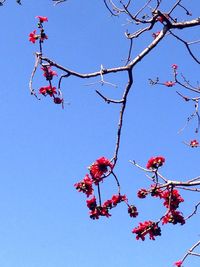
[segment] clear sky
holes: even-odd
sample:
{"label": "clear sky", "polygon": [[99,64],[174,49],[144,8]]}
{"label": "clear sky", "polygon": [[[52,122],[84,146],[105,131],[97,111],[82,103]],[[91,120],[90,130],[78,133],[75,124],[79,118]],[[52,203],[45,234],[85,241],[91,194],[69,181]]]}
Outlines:
{"label": "clear sky", "polygon": [[[101,1],[70,1],[53,7],[51,0],[24,0],[22,6],[17,5],[15,1],[7,0],[5,6],[0,8],[1,34],[0,49],[1,53],[0,70],[0,113],[1,131],[0,146],[1,150],[0,201],[0,267],[9,267],[128,267],[138,266],[147,267],[171,267],[199,237],[198,228],[198,214],[183,226],[163,226],[162,235],[155,240],[137,241],[131,231],[141,221],[159,219],[163,211],[162,204],[159,200],[150,198],[142,200],[138,199],[136,195],[138,189],[149,186],[149,182],[144,173],[132,166],[128,161],[133,159],[143,166],[152,155],[163,155],[166,159],[166,164],[162,169],[163,175],[172,180],[185,180],[199,176],[199,149],[192,149],[182,143],[194,139],[198,139],[198,135],[194,133],[195,121],[179,135],[178,132],[184,125],[188,116],[193,112],[193,104],[184,102],[174,91],[184,92],[181,88],[158,86],[153,87],[148,84],[148,79],[158,77],[164,82],[172,79],[171,65],[176,63],[187,78],[195,83],[199,78],[198,66],[188,55],[183,46],[169,36],[134,69],[134,86],[129,96],[122,136],[122,140],[116,172],[121,183],[122,193],[126,193],[129,201],[138,207],[139,215],[136,219],[129,219],[126,206],[122,204],[112,211],[112,217],[94,221],[89,218],[84,196],[75,190],[74,184],[83,178],[88,171],[87,167],[96,159],[102,156],[110,158],[114,150],[119,107],[111,104],[107,106],[95,92],[96,88],[111,98],[121,96],[126,79],[123,75],[112,75],[105,77],[108,81],[118,84],[118,88],[106,86],[102,87],[98,84],[87,86],[90,82],[97,82],[99,79],[87,80],[80,80],[71,77],[63,81],[62,88],[66,104],[64,110],[58,105],[54,105],[47,96],[39,101],[30,95],[28,85],[34,62],[34,54],[38,49],[38,45],[28,42],[28,36],[36,27],[37,21],[35,15],[48,16],[49,22],[44,25],[49,39],[44,43],[44,55],[69,68],[85,73],[99,70],[102,63],[105,68],[120,66],[127,55],[128,43],[124,35],[126,29],[133,30],[133,25],[128,25],[125,17],[117,18],[111,17]],[[185,215],[191,214],[199,195],[182,192],[185,202],[179,207]],[[134,44],[133,57],[152,40],[152,32],[148,32]],[[47,84],[39,69],[33,82],[35,90]],[[104,196],[109,196],[116,192],[111,180],[103,182]],[[188,40],[199,40],[198,27],[192,31],[186,30],[185,35]],[[193,18],[199,17],[196,1],[185,1],[188,8],[192,8]],[[196,258],[191,258],[184,266],[189,267],[200,266]],[[156,31],[160,28],[162,24],[157,24]],[[184,93],[193,96],[189,91]],[[169,4],[175,1],[165,1]],[[181,17],[181,12],[176,15]]]}

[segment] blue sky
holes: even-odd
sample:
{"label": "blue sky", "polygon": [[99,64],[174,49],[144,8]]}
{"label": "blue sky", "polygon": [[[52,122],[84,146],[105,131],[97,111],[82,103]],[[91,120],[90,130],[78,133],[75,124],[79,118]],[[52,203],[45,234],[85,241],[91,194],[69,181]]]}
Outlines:
{"label": "blue sky", "polygon": [[[37,21],[35,15],[47,16],[50,21],[44,25],[49,38],[44,44],[44,54],[62,65],[81,72],[92,72],[100,69],[101,63],[107,68],[121,65],[127,55],[128,43],[124,35],[127,27],[125,18],[112,18],[101,1],[69,1],[54,7],[50,0],[34,1],[24,1],[23,6],[19,6],[12,1],[7,1],[6,5],[0,8],[1,32],[0,50],[1,54],[0,68],[1,72],[0,109],[1,133],[0,145],[1,149],[0,224],[0,266],[5,267],[80,267],[134,266],[153,267],[171,267],[199,237],[197,220],[198,214],[183,226],[165,226],[161,237],[154,241],[136,241],[131,231],[141,220],[157,220],[162,213],[162,203],[155,199],[139,200],[136,196],[137,190],[142,187],[148,187],[149,183],[144,174],[129,163],[132,158],[143,166],[152,155],[163,155],[166,159],[166,163],[162,170],[164,175],[170,179],[186,180],[199,175],[199,149],[191,149],[183,144],[185,140],[198,139],[198,135],[194,133],[195,123],[191,122],[190,126],[181,134],[177,133],[193,110],[193,105],[185,102],[176,94],[175,89],[184,92],[181,88],[169,88],[162,86],[151,87],[148,83],[148,79],[158,77],[164,81],[171,80],[171,65],[175,63],[179,65],[179,69],[192,81],[198,81],[198,65],[192,61],[181,44],[177,43],[169,36],[134,69],[134,86],[130,94],[126,111],[118,165],[116,171],[122,187],[122,193],[126,193],[130,201],[137,206],[140,214],[135,220],[128,218],[126,207],[122,204],[112,212],[112,217],[108,219],[104,218],[94,221],[89,218],[84,196],[76,192],[73,185],[87,174],[87,168],[93,161],[101,156],[111,157],[114,149],[119,107],[105,104],[95,93],[96,88],[110,97],[120,97],[127,77],[119,74],[105,77],[108,81],[118,84],[118,88],[85,85],[99,80],[79,80],[71,77],[63,81],[62,88],[66,102],[65,109],[53,104],[49,98],[42,98],[40,102],[30,95],[28,84],[34,61],[34,54],[38,49],[37,44],[31,44],[28,40],[29,33],[35,29]],[[189,214],[198,200],[198,195],[182,192],[186,202],[180,205],[185,215]],[[148,33],[134,44],[133,57],[152,40],[152,31]],[[34,81],[34,86],[36,90],[47,83],[38,69]],[[112,181],[108,180],[103,183],[104,195],[108,196],[114,193]],[[190,32],[185,30],[185,37],[190,40],[198,39],[198,27]],[[199,266],[196,258],[190,258],[185,266]],[[195,4],[190,3],[194,18],[198,16]],[[133,26],[129,25],[129,31],[133,30]],[[184,93],[192,96],[190,92]]]}

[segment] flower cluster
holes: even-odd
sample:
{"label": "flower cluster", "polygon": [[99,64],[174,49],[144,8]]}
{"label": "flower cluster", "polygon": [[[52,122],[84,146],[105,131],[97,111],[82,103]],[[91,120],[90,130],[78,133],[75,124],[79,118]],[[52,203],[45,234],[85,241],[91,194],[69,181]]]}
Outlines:
{"label": "flower cluster", "polygon": [[[102,205],[97,205],[96,198],[94,195],[90,200],[86,200],[87,206],[89,208],[90,212],[89,211],[90,218],[95,219],[99,219],[100,216],[106,216],[107,218],[111,216],[110,212],[109,214],[109,210],[110,210],[114,207],[119,203],[123,201],[126,201],[127,199],[125,195],[121,195],[119,194],[117,195],[113,195],[111,199],[110,200],[106,200]],[[134,211],[137,212],[137,211],[138,210]]]}
{"label": "flower cluster", "polygon": [[[89,208],[89,212],[90,218],[95,219],[99,219],[100,216],[110,217],[112,215],[108,212],[112,209],[116,207],[119,203],[124,202],[127,204],[128,208],[128,214],[132,217],[136,217],[138,214],[137,209],[135,206],[131,205],[128,204],[128,200],[126,196],[127,195],[121,195],[119,190],[117,194],[113,195],[110,199],[106,200],[102,205],[101,203],[100,186],[100,182],[102,182],[104,178],[105,178],[111,174],[113,174],[113,165],[110,160],[104,157],[100,157],[102,158],[97,159],[89,168],[90,173],[85,176],[83,180],[79,182],[74,185],[77,190],[86,194],[87,198],[91,196],[91,198],[86,200],[87,207]],[[93,186],[98,186],[99,203],[97,203],[96,196],[95,198]]]}
{"label": "flower cluster", "polygon": [[164,191],[163,191],[162,195],[162,199],[164,199],[164,201],[163,205],[167,208],[171,210],[175,210],[180,206],[178,205],[182,202],[184,202],[184,200],[180,195],[178,191],[179,190],[174,189],[172,190],[168,189]]}
{"label": "flower cluster", "polygon": [[[52,69],[51,65],[47,64],[43,64],[43,60],[42,59],[40,64],[43,66],[41,68],[43,72],[43,76],[45,77],[49,84],[50,85],[44,86],[43,86],[39,89],[39,93],[43,95],[44,96],[49,96],[53,98],[53,102],[56,104],[62,104],[62,107],[64,107],[64,102],[60,89],[57,90],[56,87],[53,86],[51,82],[54,76],[57,76],[57,73],[53,70]],[[36,17],[39,21],[37,25],[38,28],[40,32],[38,35],[36,32],[36,30],[35,30],[29,34],[29,41],[33,43],[34,43],[38,40],[39,40],[40,46],[40,53],[42,56],[42,44],[45,39],[49,39],[48,38],[44,31],[43,24],[44,22],[48,22],[48,18],[43,16],[36,16]]]}
{"label": "flower cluster", "polygon": [[40,33],[38,34],[37,35],[36,30],[33,30],[29,35],[29,41],[33,43],[35,43],[38,39],[41,43],[46,39],[48,39],[48,37],[45,33],[43,27],[43,22],[47,22],[48,20],[48,18],[47,17],[37,16],[35,17],[39,19],[38,26],[39,30],[40,28]]}
{"label": "flower cluster", "polygon": [[136,239],[139,240],[141,238],[142,241],[144,241],[147,234],[149,234],[149,238],[152,240],[155,240],[155,237],[161,235],[161,230],[157,223],[150,221],[146,221],[143,223],[139,223],[139,226],[133,229],[132,232],[132,233],[136,234]]}
{"label": "flower cluster", "polygon": [[163,205],[168,209],[166,215],[162,218],[162,222],[163,224],[170,223],[175,224],[180,223],[181,225],[185,224],[185,220],[181,212],[177,211],[177,207],[178,208],[180,203],[183,202],[184,202],[184,200],[180,195],[177,189],[168,189],[164,191],[163,192],[162,197],[164,200],[164,201]]}
{"label": "flower cluster", "polygon": [[[185,220],[181,212],[176,210],[178,209],[180,203],[184,202],[184,200],[179,193],[179,191],[175,189],[170,187],[165,189],[159,188],[159,186],[157,185],[152,185],[150,189],[148,190],[147,190],[143,188],[138,191],[137,196],[140,198],[144,198],[149,194],[154,197],[157,197],[164,200],[163,204],[167,209],[167,211],[163,217],[161,218],[162,224],[166,224],[168,223],[175,224],[173,225],[178,224],[178,223],[182,225],[185,224]],[[161,231],[159,227],[158,228],[158,223],[155,223],[151,221],[146,221],[143,223],[139,223],[139,226],[133,229],[132,233],[136,234],[136,239],[140,239],[145,240],[145,235],[148,234],[150,235],[150,239],[154,240],[155,235],[161,235]]]}
{"label": "flower cluster", "polygon": [[[51,82],[54,76],[57,76],[57,73],[53,70],[52,69],[50,65],[44,65],[41,69],[44,71],[43,75],[49,83],[49,85],[48,86],[44,86],[39,89],[39,93],[43,95],[44,96],[48,96],[53,97],[53,100],[55,104],[62,104],[63,106],[64,101],[62,97],[60,97],[61,95],[60,89],[58,92],[56,88],[57,87],[52,86],[52,84]],[[59,95],[60,96],[55,96],[55,95]]]}
{"label": "flower cluster", "polygon": [[165,161],[165,158],[161,156],[156,156],[158,157],[153,157],[148,160],[146,167],[148,169],[156,170],[157,169],[163,165]]}

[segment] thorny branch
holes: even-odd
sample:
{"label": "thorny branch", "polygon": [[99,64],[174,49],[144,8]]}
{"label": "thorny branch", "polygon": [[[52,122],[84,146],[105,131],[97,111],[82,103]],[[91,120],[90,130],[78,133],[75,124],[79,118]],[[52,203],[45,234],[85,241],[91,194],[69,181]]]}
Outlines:
{"label": "thorny branch", "polygon": [[[109,99],[96,89],[97,94],[107,103],[119,104],[120,108],[118,122],[115,145],[113,156],[111,160],[113,164],[113,169],[104,176],[113,175],[117,183],[118,189],[120,195],[120,184],[117,177],[113,171],[114,168],[117,163],[122,133],[123,122],[129,94],[133,86],[133,73],[135,66],[155,48],[156,48],[165,36],[171,35],[177,40],[184,44],[190,55],[198,64],[200,62],[191,50],[190,45],[199,42],[187,42],[172,31],[177,30],[182,30],[193,27],[200,26],[200,18],[183,21],[177,21],[177,18],[173,17],[173,12],[178,8],[185,11],[188,16],[192,14],[181,4],[181,0],[176,1],[175,3],[168,12],[163,12],[159,9],[162,2],[162,0],[152,1],[154,0],[148,0],[141,8],[134,12],[131,5],[132,0],[126,1],[120,0],[118,5],[111,0],[104,0],[102,1],[112,16],[118,16],[121,14],[125,14],[136,27],[145,25],[147,25],[131,33],[127,32],[125,34],[131,43],[128,52],[128,57],[125,66],[120,66],[109,68],[100,67],[102,68],[98,71],[87,73],[81,73],[77,71],[61,65],[40,53],[36,53],[36,61],[30,79],[29,86],[31,93],[36,96],[34,89],[32,87],[33,79],[38,66],[42,62],[48,63],[50,67],[54,67],[64,72],[64,73],[60,78],[58,87],[61,93],[61,84],[63,78],[69,78],[72,76],[83,79],[88,79],[98,77],[100,77],[99,84],[112,84],[104,80],[105,75],[127,72],[127,81],[121,99]],[[171,190],[170,193],[167,213],[163,216],[167,216],[171,209],[172,195],[173,189],[177,188],[185,190],[189,190],[195,192],[200,192],[200,177],[194,178],[186,181],[170,180],[165,177],[156,169],[148,169],[141,166],[134,161],[129,161],[135,166],[147,173],[150,179],[154,184],[154,188],[149,190],[153,194],[155,190]],[[137,55],[131,60],[131,56],[133,47],[133,40],[135,41],[140,36],[146,34],[146,32],[152,30],[157,23],[161,23],[162,28],[152,41]],[[197,93],[199,93],[200,89],[193,86],[182,76],[184,82],[179,81],[176,70],[174,70],[174,82],[185,88]],[[187,98],[187,101],[195,101],[195,111],[188,120],[188,123],[193,116],[198,116],[198,130],[200,126],[200,117],[198,111],[198,102],[200,98]],[[190,255],[200,255],[192,251],[200,244],[199,240],[185,255],[182,260],[183,261]],[[195,215],[200,204],[198,201],[194,210],[186,219],[188,219],[194,215]],[[98,191],[100,206],[101,204],[101,199],[100,188],[98,185]],[[162,84],[157,78],[156,82],[151,80],[153,84]],[[53,0],[56,4],[66,1],[66,0],[59,1]],[[179,93],[180,96],[186,100],[186,97]],[[156,225],[161,221],[162,217]],[[140,15],[144,12],[144,15]]]}

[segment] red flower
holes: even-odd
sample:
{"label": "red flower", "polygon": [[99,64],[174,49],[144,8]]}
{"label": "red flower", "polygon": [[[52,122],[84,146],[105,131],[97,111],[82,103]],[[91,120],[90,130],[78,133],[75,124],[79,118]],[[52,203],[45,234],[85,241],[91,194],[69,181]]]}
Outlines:
{"label": "red flower", "polygon": [[104,207],[100,207],[100,215],[102,216],[106,216],[108,219],[111,215],[110,213],[109,215],[108,208]]}
{"label": "red flower", "polygon": [[112,200],[108,200],[104,202],[102,206],[103,207],[111,209],[113,206],[112,207],[112,203],[113,205]]}
{"label": "red flower", "polygon": [[47,22],[48,22],[48,18],[43,16],[37,16],[34,18],[38,18],[40,22],[40,23]]}
{"label": "red flower", "polygon": [[146,198],[147,194],[148,196],[148,191],[145,189],[140,189],[137,193],[138,198],[143,198],[141,199]]}
{"label": "red flower", "polygon": [[174,189],[172,191],[170,189],[163,191],[162,196],[162,198],[165,200],[163,204],[166,208],[170,208],[170,210],[174,210],[178,208],[180,203],[183,202],[184,202],[184,200],[180,195],[178,190]]}
{"label": "red flower", "polygon": [[162,224],[165,224],[170,223],[175,224],[180,223],[181,225],[185,224],[185,220],[181,213],[179,211],[171,210],[173,211],[169,211],[162,219]]}
{"label": "red flower", "polygon": [[76,189],[80,192],[82,192],[86,194],[88,198],[91,194],[92,196],[93,191],[92,184],[93,183],[91,178],[90,178],[88,174],[87,173],[83,180],[79,182],[74,185]]}
{"label": "red flower", "polygon": [[36,34],[36,30],[35,30],[29,34],[29,41],[33,43],[37,42],[35,41],[40,37]]}
{"label": "red flower", "polygon": [[96,209],[90,211],[90,218],[94,220],[95,219],[99,219],[99,217],[101,214],[100,215],[100,210],[98,208],[94,208]]}
{"label": "red flower", "polygon": [[54,103],[57,104],[62,104],[63,103],[63,99],[58,97],[54,97]]}
{"label": "red flower", "polygon": [[161,156],[157,156],[159,157],[153,157],[148,160],[146,167],[148,169],[157,169],[162,166],[165,161],[165,158]]}
{"label": "red flower", "polygon": [[94,210],[97,206],[96,199],[94,195],[93,198],[92,198],[88,200],[86,200],[87,206],[90,210]]}
{"label": "red flower", "polygon": [[155,185],[151,185],[151,196],[155,197],[159,197],[162,198],[162,194],[163,192],[159,187],[158,189]]}
{"label": "red flower", "polygon": [[190,146],[194,148],[194,147],[198,147],[199,146],[199,142],[197,140],[193,140],[190,142]]}
{"label": "red flower", "polygon": [[40,88],[39,91],[39,93],[45,95],[43,96],[50,95],[51,97],[55,94],[57,94],[56,89],[56,87],[53,87],[49,85],[50,86],[45,86]]}
{"label": "red flower", "polygon": [[168,81],[163,84],[168,87],[173,87],[175,84],[175,82],[169,81]]}
{"label": "red flower", "polygon": [[149,238],[153,240],[155,240],[155,236],[160,236],[161,234],[161,230],[157,223],[150,221],[146,221],[143,223],[139,223],[139,226],[133,229],[132,232],[136,234],[136,239],[139,240],[141,238],[143,242],[145,239],[145,235],[149,234]]}
{"label": "red flower", "polygon": [[115,206],[119,203],[123,201],[127,201],[127,199],[126,195],[122,195],[118,194],[119,195],[113,195],[111,200],[113,205],[114,206]]}
{"label": "red flower", "polygon": [[104,216],[109,217],[112,215],[108,213],[108,209],[104,207],[99,206],[94,209],[90,211],[90,218],[95,219],[99,219],[100,216]]}
{"label": "red flower", "polygon": [[108,172],[108,166],[112,171],[113,165],[107,158],[103,157],[102,157],[98,159],[89,167],[90,173],[93,179],[95,184],[97,185],[99,182],[103,180],[103,175]]}
{"label": "red flower", "polygon": [[181,267],[183,262],[183,260],[182,262],[181,260],[176,262],[173,264],[177,267]]}
{"label": "red flower", "polygon": [[46,77],[46,80],[52,80],[53,76],[57,76],[57,73],[51,69],[51,66],[45,66],[41,68],[44,72],[43,76]]}
{"label": "red flower", "polygon": [[138,216],[138,212],[136,207],[134,205],[130,205],[128,208],[128,212],[131,218],[132,217],[134,218]]}
{"label": "red flower", "polygon": [[177,64],[173,64],[172,67],[175,71],[176,70],[178,69],[178,65]]}
{"label": "red flower", "polygon": [[152,37],[155,39],[159,36],[160,32],[160,31],[157,32],[152,34]]}

